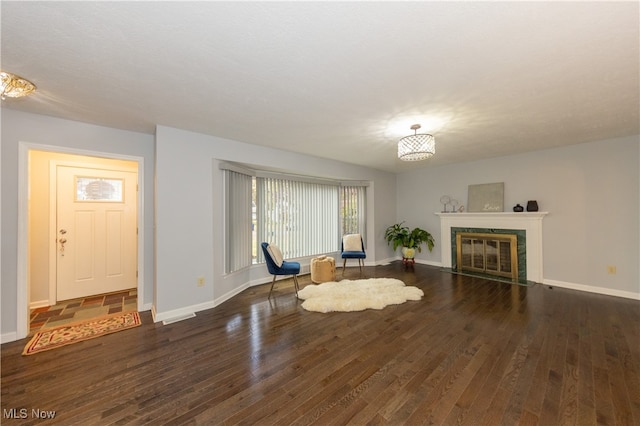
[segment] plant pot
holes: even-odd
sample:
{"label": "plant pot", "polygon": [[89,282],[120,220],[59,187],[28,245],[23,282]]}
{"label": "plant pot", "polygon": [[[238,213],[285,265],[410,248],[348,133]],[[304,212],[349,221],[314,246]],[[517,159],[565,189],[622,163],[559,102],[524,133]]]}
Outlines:
{"label": "plant pot", "polygon": [[402,248],[402,253],[403,259],[413,259],[415,256],[416,250],[415,248],[403,247]]}

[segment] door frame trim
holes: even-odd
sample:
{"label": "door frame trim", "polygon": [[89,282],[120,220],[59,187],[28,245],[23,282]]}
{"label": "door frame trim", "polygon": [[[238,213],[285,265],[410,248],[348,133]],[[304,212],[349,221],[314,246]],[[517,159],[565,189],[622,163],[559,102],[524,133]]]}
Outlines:
{"label": "door frame trim", "polygon": [[27,337],[29,330],[29,324],[30,314],[29,309],[30,291],[28,278],[29,256],[28,250],[29,188],[29,151],[34,150],[112,159],[132,161],[138,163],[137,221],[138,225],[137,246],[137,266],[138,270],[137,285],[137,310],[142,312],[144,305],[144,244],[145,240],[144,203],[145,190],[144,185],[144,157],[105,152],[25,142],[19,142],[18,163],[18,217],[17,240],[17,290],[16,299],[17,305],[16,338],[21,339]]}

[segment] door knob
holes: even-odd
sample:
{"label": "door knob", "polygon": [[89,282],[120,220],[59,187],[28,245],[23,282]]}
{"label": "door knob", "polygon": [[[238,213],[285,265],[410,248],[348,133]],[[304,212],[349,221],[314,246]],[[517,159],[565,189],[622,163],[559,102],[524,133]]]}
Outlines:
{"label": "door knob", "polygon": [[60,244],[60,248],[61,256],[65,256],[64,255],[65,246],[64,246],[67,241],[67,239],[63,237],[58,240]]}

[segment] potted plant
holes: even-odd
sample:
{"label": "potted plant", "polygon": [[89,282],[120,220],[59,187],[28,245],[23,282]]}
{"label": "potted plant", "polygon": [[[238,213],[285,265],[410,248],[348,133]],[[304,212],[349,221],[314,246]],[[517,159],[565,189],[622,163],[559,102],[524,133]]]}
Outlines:
{"label": "potted plant", "polygon": [[413,259],[415,256],[415,252],[421,252],[422,248],[422,244],[426,243],[429,250],[431,252],[435,244],[434,240],[431,234],[427,231],[417,227],[412,230],[402,222],[389,226],[385,231],[385,239],[389,245],[393,244],[394,252],[398,247],[402,247],[402,251],[403,259]]}

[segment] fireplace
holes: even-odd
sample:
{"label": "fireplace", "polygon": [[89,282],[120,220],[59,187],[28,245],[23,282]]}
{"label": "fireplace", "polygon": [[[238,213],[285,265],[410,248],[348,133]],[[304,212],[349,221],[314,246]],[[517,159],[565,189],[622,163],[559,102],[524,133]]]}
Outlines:
{"label": "fireplace", "polygon": [[547,212],[537,212],[510,213],[505,212],[486,212],[481,213],[436,213],[441,219],[441,242],[442,266],[454,271],[493,276],[519,283],[542,282],[543,278],[542,258],[542,220]]}

